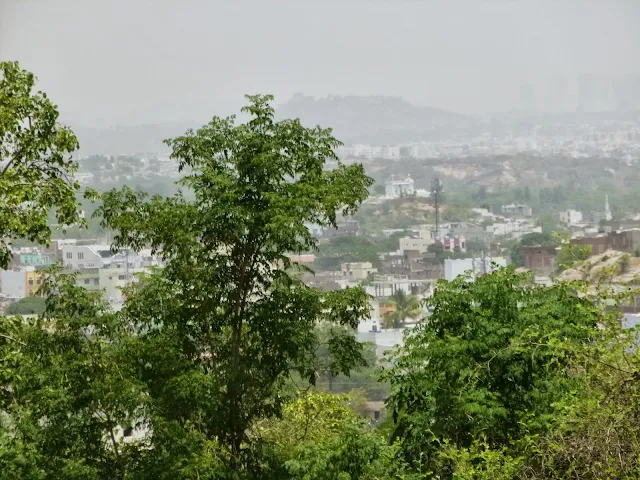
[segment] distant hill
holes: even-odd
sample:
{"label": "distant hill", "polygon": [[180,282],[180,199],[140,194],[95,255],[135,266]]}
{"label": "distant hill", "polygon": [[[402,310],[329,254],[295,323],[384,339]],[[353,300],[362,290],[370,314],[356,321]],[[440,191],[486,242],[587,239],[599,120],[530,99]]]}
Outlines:
{"label": "distant hill", "polygon": [[299,118],[307,126],[332,127],[337,138],[348,145],[359,143],[378,145],[403,143],[415,141],[448,138],[457,133],[462,134],[468,133],[478,128],[479,122],[470,117],[436,108],[416,106],[398,97],[378,96],[332,96],[317,99],[297,93],[292,99],[276,108],[276,118]]}
{"label": "distant hill", "polygon": [[151,153],[164,154],[169,152],[168,147],[161,142],[165,139],[183,134],[187,129],[197,125],[177,124],[159,124],[155,125],[146,125],[106,128],[72,127],[80,142],[80,153],[84,155],[95,155],[99,154],[110,155],[117,155],[139,153]]}

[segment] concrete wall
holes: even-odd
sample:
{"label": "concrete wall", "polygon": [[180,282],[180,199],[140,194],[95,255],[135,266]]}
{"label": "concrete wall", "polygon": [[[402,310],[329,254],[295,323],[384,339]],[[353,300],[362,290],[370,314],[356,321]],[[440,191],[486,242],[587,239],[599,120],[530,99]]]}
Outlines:
{"label": "concrete wall", "polygon": [[3,295],[9,298],[14,298],[18,299],[26,297],[26,276],[27,272],[23,271],[0,271],[0,288]]}
{"label": "concrete wall", "polygon": [[468,271],[472,271],[472,279],[476,279],[474,278],[483,271],[487,273],[491,272],[495,268],[491,265],[494,263],[499,267],[506,267],[507,263],[505,258],[501,257],[486,257],[484,260],[479,258],[474,259],[470,258],[462,259],[445,259],[445,270],[444,274],[447,281],[453,280],[459,276],[464,274]]}

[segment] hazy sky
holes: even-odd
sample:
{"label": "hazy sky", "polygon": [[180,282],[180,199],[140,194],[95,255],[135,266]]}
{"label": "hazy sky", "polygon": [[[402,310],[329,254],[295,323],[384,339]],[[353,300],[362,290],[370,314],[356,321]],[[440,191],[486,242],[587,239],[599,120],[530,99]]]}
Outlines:
{"label": "hazy sky", "polygon": [[640,0],[275,0],[0,0],[0,60],[19,60],[23,67],[36,72],[42,87],[59,105],[65,120],[91,125],[202,121],[214,114],[232,113],[242,102],[243,93],[274,93],[277,101],[284,101],[295,92],[318,96],[332,94],[387,94],[401,96],[415,103],[470,113],[510,109],[517,101],[521,84],[529,83],[544,86],[551,75],[640,73]]}

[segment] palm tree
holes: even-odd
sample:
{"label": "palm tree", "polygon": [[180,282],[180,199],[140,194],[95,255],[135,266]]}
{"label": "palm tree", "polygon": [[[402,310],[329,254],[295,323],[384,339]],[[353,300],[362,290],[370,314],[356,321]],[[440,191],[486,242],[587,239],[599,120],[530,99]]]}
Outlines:
{"label": "palm tree", "polygon": [[421,312],[421,308],[420,303],[415,296],[407,295],[402,289],[398,289],[394,294],[390,296],[385,304],[388,306],[394,307],[394,309],[385,313],[383,321],[385,328],[399,328],[404,326],[407,318],[416,318]]}

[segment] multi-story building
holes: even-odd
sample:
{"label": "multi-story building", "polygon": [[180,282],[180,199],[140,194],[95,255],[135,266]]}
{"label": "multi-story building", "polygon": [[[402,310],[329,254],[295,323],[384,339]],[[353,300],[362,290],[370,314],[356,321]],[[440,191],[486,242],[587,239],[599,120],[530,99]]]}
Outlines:
{"label": "multi-story building", "polygon": [[399,250],[403,253],[407,251],[417,251],[421,253],[426,253],[428,249],[429,245],[433,243],[430,238],[420,238],[404,237],[399,239]]}
{"label": "multi-story building", "polygon": [[81,269],[85,269],[100,268],[110,262],[112,256],[109,245],[65,245],[61,247],[62,255],[62,259],[65,269],[74,271]]}
{"label": "multi-story building", "polygon": [[532,209],[530,206],[521,204],[512,204],[508,205],[502,205],[501,210],[502,214],[507,216],[532,217]]}
{"label": "multi-story building", "polygon": [[576,210],[568,209],[570,210],[563,211],[559,213],[559,218],[561,222],[570,225],[575,225],[583,222],[583,216],[582,212]]}
{"label": "multi-story building", "polygon": [[622,231],[615,231],[592,237],[584,237],[571,239],[571,243],[580,247],[589,247],[591,255],[596,255],[601,254],[610,249],[619,251],[634,252],[640,248],[640,229],[633,229]]}
{"label": "multi-story building", "polygon": [[437,239],[436,238],[436,242],[442,245],[443,249],[446,251],[455,251],[466,252],[466,242],[465,237],[461,236],[451,235],[447,235]]}
{"label": "multi-story building", "polygon": [[413,180],[410,175],[403,179],[398,179],[394,176],[393,176],[385,182],[385,193],[386,197],[391,198],[400,198],[400,197],[413,195],[415,192],[414,180]]}
{"label": "multi-story building", "polygon": [[100,271],[101,269],[97,267],[91,268],[84,268],[75,270],[76,274],[76,285],[81,286],[90,291],[101,291],[100,278]]}
{"label": "multi-story building", "polygon": [[30,270],[25,272],[25,292],[26,296],[31,296],[40,295],[39,290],[42,284],[43,277],[42,273],[35,270]]}
{"label": "multi-story building", "polygon": [[555,266],[555,259],[557,252],[556,247],[548,246],[549,247],[537,245],[539,246],[523,246],[522,248],[524,256],[524,267],[537,273],[543,275],[548,275],[554,272]]}
{"label": "multi-story building", "polygon": [[41,272],[35,270],[33,266],[18,268],[14,270],[0,271],[0,292],[7,299],[17,300],[25,297],[39,295],[38,291],[42,284],[43,277]]}
{"label": "multi-story building", "polygon": [[349,219],[337,224],[337,228],[330,227],[322,231],[322,238],[330,238],[342,236],[354,236],[359,234],[360,226],[358,220]]}
{"label": "multi-story building", "polygon": [[40,251],[31,251],[25,251],[19,253],[19,261],[21,265],[40,267],[47,266],[54,262],[47,255],[43,255]]}
{"label": "multi-story building", "polygon": [[341,264],[341,270],[343,277],[350,279],[348,280],[358,281],[366,279],[372,274],[377,272],[377,268],[373,268],[372,262],[352,262]]}

